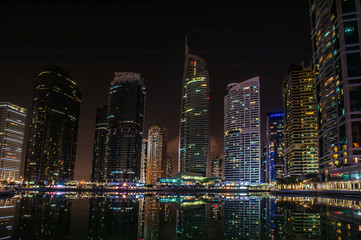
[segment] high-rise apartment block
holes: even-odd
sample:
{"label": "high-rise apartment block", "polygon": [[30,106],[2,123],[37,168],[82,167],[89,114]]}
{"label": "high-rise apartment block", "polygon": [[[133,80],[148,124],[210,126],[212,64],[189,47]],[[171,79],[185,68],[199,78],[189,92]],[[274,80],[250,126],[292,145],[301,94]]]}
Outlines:
{"label": "high-rise apartment block", "polygon": [[342,179],[359,179],[361,175],[361,75],[361,7],[360,1],[350,0],[312,0],[311,5],[310,14],[312,29],[313,60],[316,74],[315,78],[317,107],[318,127],[319,167],[323,180]]}
{"label": "high-rise apartment block", "polygon": [[23,148],[24,137],[26,120],[26,116],[27,110],[23,108],[8,102],[0,102],[0,179],[3,180],[19,179],[20,168]]}
{"label": "high-rise apartment block", "polygon": [[301,66],[291,65],[288,72],[285,77],[283,85],[283,98],[284,120],[284,145],[285,167],[286,175],[304,175],[308,173],[318,172],[318,159],[317,136],[317,124],[316,105],[314,79],[314,72],[311,66],[307,67]]}
{"label": "high-rise apartment block", "polygon": [[140,173],[140,178],[139,182],[141,183],[145,183],[146,179],[147,165],[147,161],[148,143],[148,139],[143,139],[142,142],[141,158]]}
{"label": "high-rise apartment block", "polygon": [[224,145],[225,149],[224,168],[224,173],[225,181],[236,182],[244,185],[259,184],[260,182],[260,170],[261,152],[260,139],[261,135],[260,128],[260,92],[259,77],[255,77],[240,83],[232,83],[228,85],[227,94],[224,99],[224,109],[225,113],[224,118]]}
{"label": "high-rise apartment block", "polygon": [[47,65],[42,67],[41,71],[35,85],[34,89],[32,107],[30,115],[30,120],[29,131],[24,173],[25,181],[37,183],[38,182],[57,183],[72,180],[74,175],[74,170],[77,140],[78,125],[81,99],[81,95],[77,84],[73,79],[71,75],[59,67],[51,65]]}

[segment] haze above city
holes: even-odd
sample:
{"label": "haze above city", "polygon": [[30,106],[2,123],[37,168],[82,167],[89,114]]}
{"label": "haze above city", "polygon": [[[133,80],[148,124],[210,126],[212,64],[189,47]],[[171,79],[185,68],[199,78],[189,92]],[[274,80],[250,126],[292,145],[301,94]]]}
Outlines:
{"label": "haze above city", "polygon": [[227,84],[234,82],[241,82],[255,76],[260,76],[261,88],[261,117],[263,133],[267,112],[282,110],[281,97],[281,84],[290,64],[299,64],[303,61],[308,65],[312,54],[310,37],[309,8],[308,1],[253,1],[225,6],[217,5],[172,5],[154,6],[150,4],[141,6],[129,5],[95,4],[91,5],[33,4],[20,5],[10,4],[1,4],[2,11],[0,24],[3,34],[0,40],[1,57],[0,61],[1,101],[8,101],[26,108],[30,111],[34,84],[41,66],[47,64],[56,64],[70,73],[78,84],[82,95],[75,173],[76,179],[88,179],[91,172],[96,107],[106,104],[110,84],[115,72],[139,72],[143,76],[147,92],[145,126],[145,137],[148,128],[153,124],[161,124],[169,130],[168,152],[177,160],[181,92],[184,58],[184,37],[188,34],[188,44],[191,52],[205,59],[210,76],[211,102],[210,118],[211,140],[211,156],[223,154],[223,100]]}

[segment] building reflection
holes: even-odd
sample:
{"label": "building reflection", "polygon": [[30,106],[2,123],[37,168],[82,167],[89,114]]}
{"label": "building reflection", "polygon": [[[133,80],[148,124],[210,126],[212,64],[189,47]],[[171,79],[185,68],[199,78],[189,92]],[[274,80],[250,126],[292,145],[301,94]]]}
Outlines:
{"label": "building reflection", "polygon": [[[272,239],[276,240],[321,239],[361,239],[361,203],[355,200],[307,197],[278,197],[267,195],[253,196],[238,194],[200,195],[196,196],[174,195],[167,196],[163,195],[111,194],[95,195],[75,194],[71,195],[47,194],[39,193],[0,199],[0,239],[71,239],[70,230],[87,234],[89,239],[128,239],[149,240],[172,239]],[[79,200],[89,199],[89,214],[80,215],[84,212],[78,210]],[[83,219],[88,222],[88,226],[79,224],[74,219]],[[80,226],[85,228],[74,229]]]}
{"label": "building reflection", "polygon": [[15,239],[70,239],[71,213],[72,200],[63,195],[57,194],[45,194],[29,195],[31,194],[21,197],[19,207],[19,213],[17,227],[18,228],[15,235]]}
{"label": "building reflection", "polygon": [[234,240],[239,239],[260,239],[260,211],[261,203],[259,197],[246,196],[246,197],[240,196],[242,197],[237,196],[236,198],[225,198],[224,207],[224,233],[225,239],[230,239]]}
{"label": "building reflection", "polygon": [[121,195],[114,195],[116,196],[96,197],[90,199],[89,221],[88,228],[88,239],[116,239],[121,237],[123,239],[137,239],[138,235],[138,225],[139,203],[135,196]]}
{"label": "building reflection", "polygon": [[3,198],[5,199],[0,199],[0,239],[10,239],[13,234],[15,220],[16,206],[16,202],[17,198]]}
{"label": "building reflection", "polygon": [[207,231],[206,210],[205,205],[186,205],[184,206],[180,206],[177,213],[176,232],[177,240],[190,239],[200,240],[207,239]]}

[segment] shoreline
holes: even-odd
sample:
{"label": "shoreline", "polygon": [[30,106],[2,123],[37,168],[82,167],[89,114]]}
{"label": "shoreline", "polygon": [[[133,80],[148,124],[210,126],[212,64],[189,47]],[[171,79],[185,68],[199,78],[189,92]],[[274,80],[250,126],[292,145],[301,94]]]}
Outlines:
{"label": "shoreline", "polygon": [[104,193],[115,193],[119,192],[124,193],[124,192],[135,193],[176,193],[242,193],[247,194],[262,193],[268,193],[272,195],[279,196],[297,196],[304,197],[309,196],[313,197],[317,196],[330,197],[352,197],[361,198],[361,191],[346,191],[324,190],[278,190],[256,189],[214,189],[192,188],[162,189],[97,189],[75,188],[15,188],[14,191],[1,191],[0,196],[14,195],[17,192],[22,192],[33,191],[45,193],[48,192],[81,192]]}

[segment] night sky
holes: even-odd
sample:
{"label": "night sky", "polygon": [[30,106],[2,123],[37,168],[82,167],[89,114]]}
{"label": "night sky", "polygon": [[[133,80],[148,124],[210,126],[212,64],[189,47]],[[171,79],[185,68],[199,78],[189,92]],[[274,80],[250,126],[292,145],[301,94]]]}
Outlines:
{"label": "night sky", "polygon": [[237,1],[233,4],[215,5],[206,4],[192,5],[188,4],[178,5],[169,3],[165,5],[120,5],[87,3],[74,5],[60,4],[22,4],[12,5],[0,3],[0,101],[7,101],[31,109],[33,87],[41,66],[47,64],[56,64],[70,73],[78,84],[82,95],[75,173],[77,179],[89,179],[91,170],[96,107],[106,104],[109,85],[113,78],[115,72],[139,72],[144,78],[147,91],[145,133],[152,124],[161,124],[169,129],[168,150],[173,157],[177,159],[181,92],[184,57],[184,38],[187,33],[190,52],[205,59],[210,76],[211,102],[210,116],[211,138],[211,156],[218,154],[223,156],[223,98],[226,93],[227,84],[246,80],[255,76],[260,76],[261,86],[261,104],[263,139],[265,134],[265,119],[267,112],[282,110],[281,99],[281,84],[290,64],[300,64],[303,60],[307,66],[312,56],[310,34],[309,9],[308,0],[260,1]]}

